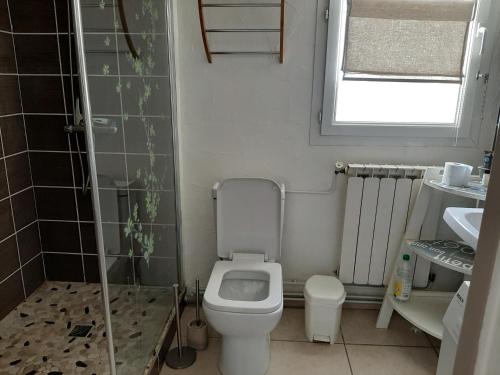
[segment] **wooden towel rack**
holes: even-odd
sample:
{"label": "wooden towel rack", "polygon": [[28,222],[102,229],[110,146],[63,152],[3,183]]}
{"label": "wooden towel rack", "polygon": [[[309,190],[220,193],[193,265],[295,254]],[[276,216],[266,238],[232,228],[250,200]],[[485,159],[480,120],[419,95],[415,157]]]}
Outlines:
{"label": "wooden towel rack", "polygon": [[[212,63],[212,55],[279,55],[279,61],[282,65],[284,61],[284,8],[285,0],[280,0],[280,2],[252,3],[203,3],[203,0],[198,0],[198,8],[200,25],[205,53],[209,63]],[[211,28],[207,29],[205,23],[203,9],[206,8],[277,8],[280,8],[280,28]],[[255,33],[257,32],[280,32],[280,47],[279,51],[211,51],[209,46],[207,33]]]}

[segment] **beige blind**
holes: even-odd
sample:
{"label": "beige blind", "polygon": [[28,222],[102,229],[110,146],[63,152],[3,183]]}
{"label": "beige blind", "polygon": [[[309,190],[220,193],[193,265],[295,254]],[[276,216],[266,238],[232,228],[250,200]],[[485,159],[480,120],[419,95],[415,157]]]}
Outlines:
{"label": "beige blind", "polygon": [[351,0],[350,14],[348,18],[346,47],[343,72],[381,75],[454,77],[461,78],[463,58],[468,28],[473,12],[475,1],[471,0]]}

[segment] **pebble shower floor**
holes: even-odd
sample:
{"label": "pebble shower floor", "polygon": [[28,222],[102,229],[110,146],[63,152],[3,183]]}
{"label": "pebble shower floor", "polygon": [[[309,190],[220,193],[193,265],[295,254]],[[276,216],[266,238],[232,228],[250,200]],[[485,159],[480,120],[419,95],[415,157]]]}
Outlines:
{"label": "pebble shower floor", "polygon": [[[59,282],[45,282],[41,287],[0,321],[0,375],[69,374],[89,374],[104,375],[110,373],[107,352],[107,341],[101,303],[101,284],[94,284]],[[142,288],[140,293],[133,293],[133,287],[110,285],[110,304],[113,326],[113,334],[117,372],[121,374],[141,374],[148,359],[141,356],[139,347],[154,347],[158,338],[157,332],[150,332],[157,324],[152,323],[165,319],[165,306],[169,304],[171,297],[164,289],[154,288]],[[91,325],[91,329],[84,337],[70,336],[76,325]]]}

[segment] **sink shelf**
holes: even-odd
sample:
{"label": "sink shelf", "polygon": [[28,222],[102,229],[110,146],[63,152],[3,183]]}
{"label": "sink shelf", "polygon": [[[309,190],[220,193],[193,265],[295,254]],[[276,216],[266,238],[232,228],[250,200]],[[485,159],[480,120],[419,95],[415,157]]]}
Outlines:
{"label": "sink shelf", "polygon": [[413,291],[408,301],[403,302],[396,300],[392,295],[388,298],[393,308],[405,319],[419,329],[436,338],[441,340],[443,335],[443,325],[442,320],[447,308],[455,293],[426,291]]}
{"label": "sink shelf", "polygon": [[443,267],[468,275],[472,274],[475,252],[470,246],[451,240],[406,240],[406,247],[417,255]]}
{"label": "sink shelf", "polygon": [[478,182],[471,182],[470,186],[464,187],[457,187],[449,186],[444,184],[439,180],[424,180],[424,184],[435,189],[456,195],[477,200],[484,201],[486,198],[487,189]]}

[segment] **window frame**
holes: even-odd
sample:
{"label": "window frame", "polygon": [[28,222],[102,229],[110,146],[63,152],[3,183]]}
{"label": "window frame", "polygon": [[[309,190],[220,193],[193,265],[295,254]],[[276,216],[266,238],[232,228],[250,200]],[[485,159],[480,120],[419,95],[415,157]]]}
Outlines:
{"label": "window frame", "polygon": [[348,0],[330,0],[328,8],[326,54],[322,108],[320,112],[320,134],[328,136],[355,136],[378,137],[421,138],[469,138],[471,134],[476,93],[482,86],[482,79],[476,79],[476,73],[480,71],[481,60],[485,41],[483,30],[477,16],[479,7],[489,5],[489,0],[479,0],[475,7],[473,19],[470,23],[464,58],[464,76],[461,86],[455,123],[389,123],[343,122],[335,121],[336,100],[339,81],[342,77],[342,68],[348,11]]}

